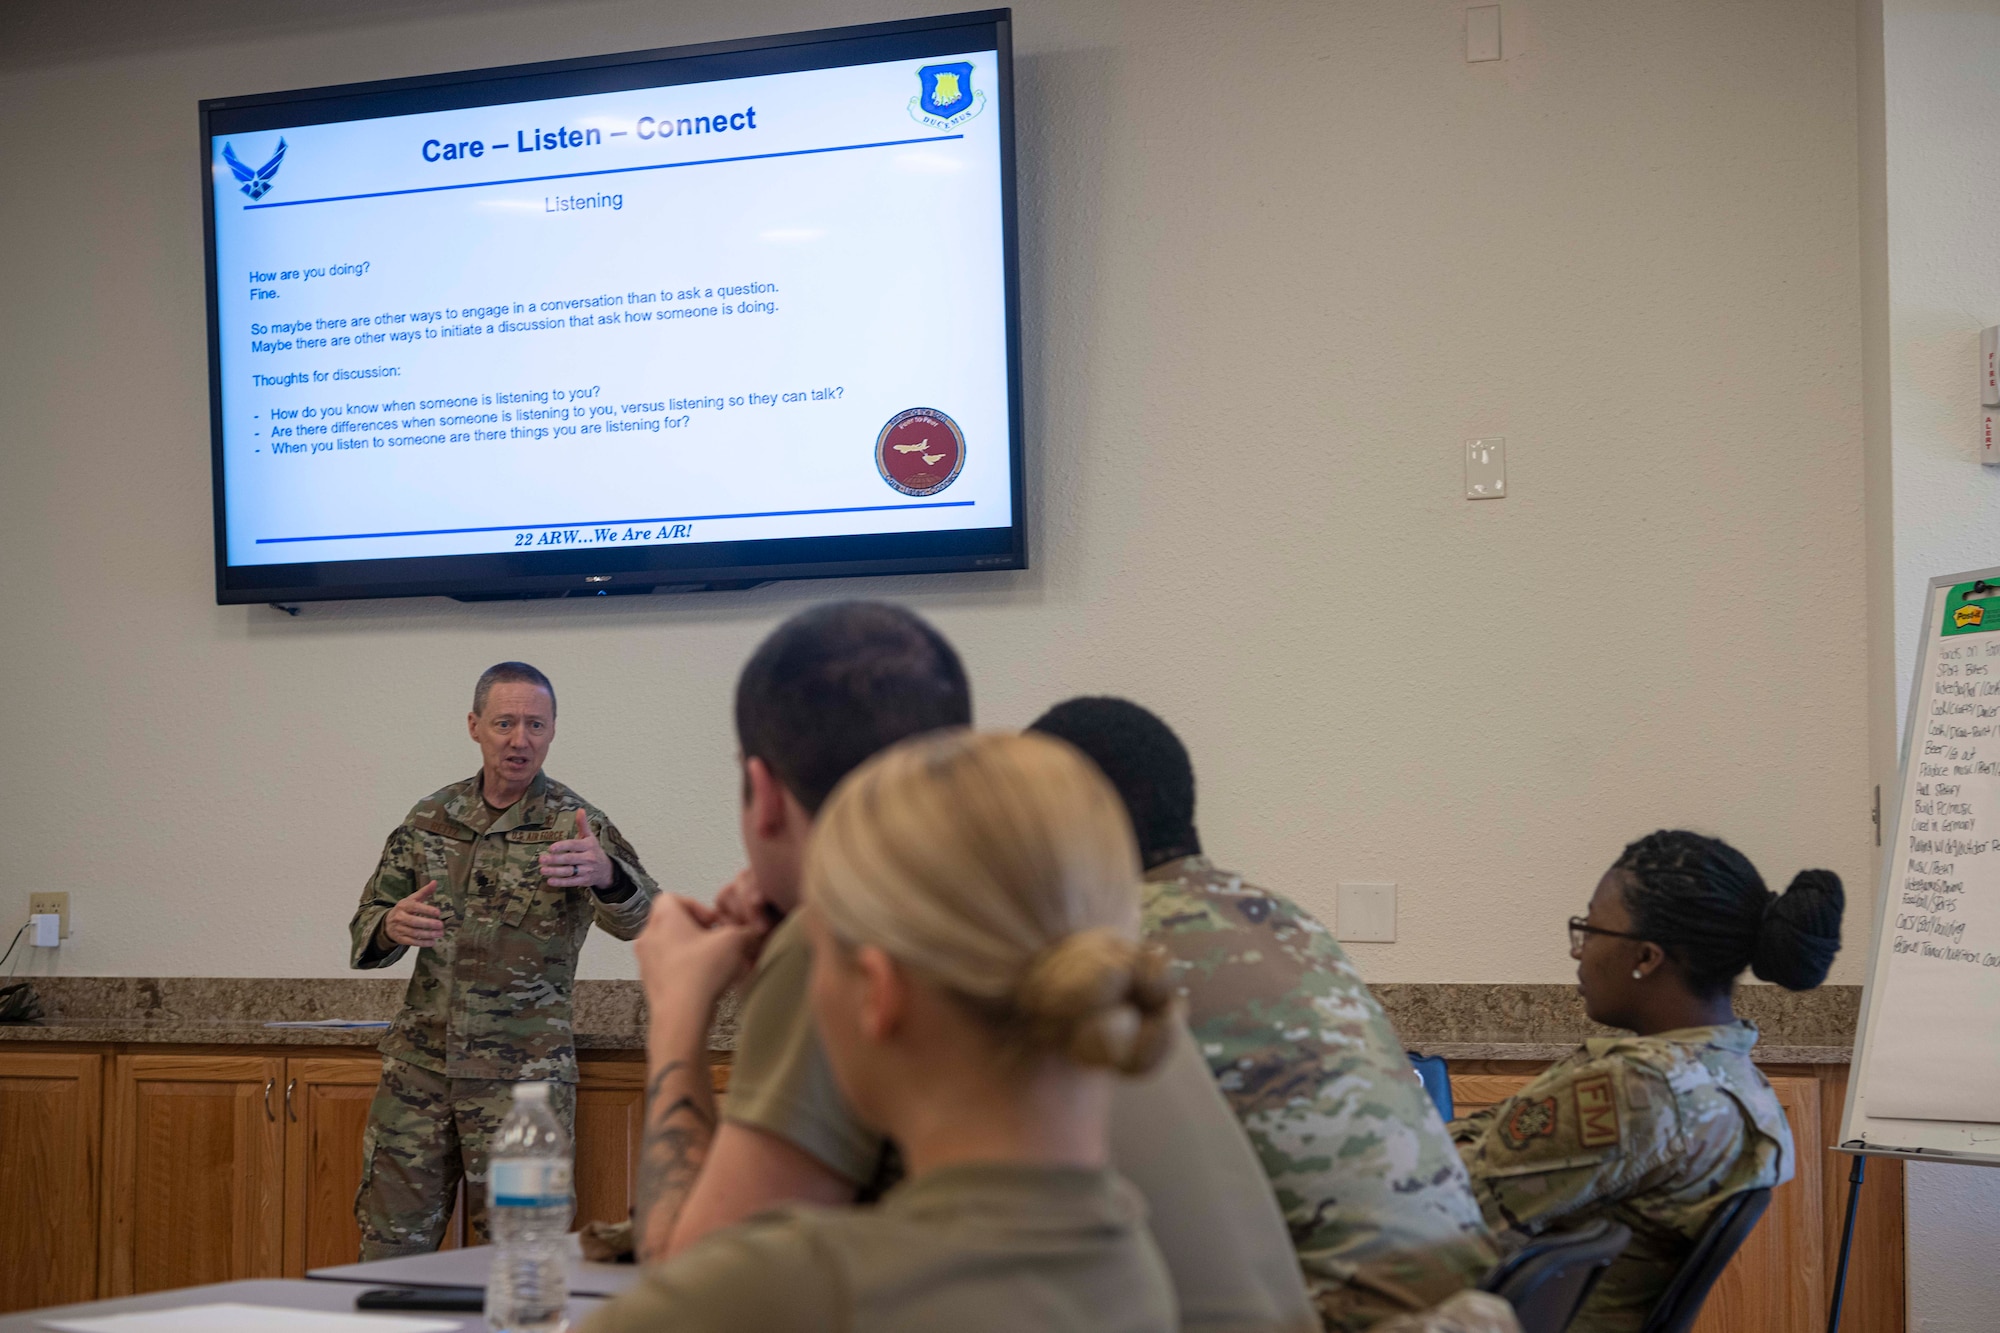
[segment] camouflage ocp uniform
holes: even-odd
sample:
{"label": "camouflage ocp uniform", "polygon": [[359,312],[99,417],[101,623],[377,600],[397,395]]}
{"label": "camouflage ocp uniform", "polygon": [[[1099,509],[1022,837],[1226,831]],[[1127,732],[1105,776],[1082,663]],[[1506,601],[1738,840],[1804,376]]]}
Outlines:
{"label": "camouflage ocp uniform", "polygon": [[[460,1179],[466,1182],[467,1225],[476,1239],[485,1234],[486,1143],[511,1105],[513,1082],[547,1079],[556,1084],[552,1106],[567,1124],[572,1121],[577,1070],[572,1037],[571,994],[578,955],[593,921],[619,939],[635,938],[658,891],[630,845],[602,812],[544,774],[508,810],[495,812],[482,800],[480,776],[455,784],[421,800],[391,834],[350,925],[353,968],[387,967],[407,950],[384,946],[377,933],[389,909],[433,879],[445,931],[440,944],[420,951],[403,1007],[381,1044],[385,1068],[365,1135],[363,1177],[356,1201],[364,1260],[435,1249],[443,1235]],[[614,883],[599,891],[553,885],[542,876],[538,857],[553,843],[575,838],[578,808],[614,865]]]}
{"label": "camouflage ocp uniform", "polygon": [[1422,1313],[1396,1316],[1375,1325],[1373,1333],[1521,1333],[1522,1327],[1513,1309],[1506,1300],[1482,1291],[1467,1290],[1459,1293],[1433,1309]]}
{"label": "camouflage ocp uniform", "polygon": [[1261,1160],[1285,1217],[1306,1279],[1327,1329],[1361,1331],[1397,1314],[1427,1309],[1475,1283],[1498,1259],[1458,1156],[1385,1013],[1325,927],[1291,901],[1215,868],[1205,857],[1190,855],[1149,871],[1143,897],[1145,937],[1169,950],[1195,1038]]}
{"label": "camouflage ocp uniform", "polygon": [[1795,1152],[1787,1120],[1770,1085],[1749,1057],[1758,1035],[1754,1025],[1739,1022],[1656,1034],[1592,1039],[1500,1105],[1453,1122],[1452,1131],[1488,1221],[1507,1244],[1602,1217],[1630,1227],[1633,1237],[1570,1327],[1578,1333],[1636,1333],[1718,1205],[1735,1193],[1782,1184],[1793,1176]]}

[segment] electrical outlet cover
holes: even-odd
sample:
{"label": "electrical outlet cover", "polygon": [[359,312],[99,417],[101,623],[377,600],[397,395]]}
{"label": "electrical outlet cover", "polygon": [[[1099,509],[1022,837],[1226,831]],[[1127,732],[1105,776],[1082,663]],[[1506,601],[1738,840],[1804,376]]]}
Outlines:
{"label": "electrical outlet cover", "polygon": [[1470,500],[1503,498],[1505,493],[1505,437],[1486,437],[1466,441],[1465,478],[1466,498]]}
{"label": "electrical outlet cover", "polygon": [[1344,883],[1337,884],[1335,935],[1337,939],[1350,942],[1394,942],[1396,938],[1396,885],[1392,883]]}
{"label": "electrical outlet cover", "polygon": [[60,918],[60,936],[67,939],[71,933],[69,911],[69,892],[34,892],[29,894],[29,915],[54,914]]}
{"label": "electrical outlet cover", "polygon": [[1495,4],[1470,7],[1465,11],[1466,62],[1475,63],[1501,60],[1502,53],[1501,7]]}

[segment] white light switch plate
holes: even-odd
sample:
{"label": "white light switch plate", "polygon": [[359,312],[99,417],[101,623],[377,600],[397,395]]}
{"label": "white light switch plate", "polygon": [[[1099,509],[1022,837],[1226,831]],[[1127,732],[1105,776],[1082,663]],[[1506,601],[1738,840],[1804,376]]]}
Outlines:
{"label": "white light switch plate", "polygon": [[1501,38],[1501,13],[1499,4],[1469,7],[1465,12],[1466,32],[1466,59],[1469,64],[1502,59]]}
{"label": "white light switch plate", "polygon": [[1337,885],[1335,934],[1337,939],[1350,942],[1394,942],[1396,938],[1396,885],[1392,883],[1343,883]]}
{"label": "white light switch plate", "polygon": [[1505,437],[1487,437],[1466,442],[1465,475],[1466,499],[1503,498],[1505,491]]}

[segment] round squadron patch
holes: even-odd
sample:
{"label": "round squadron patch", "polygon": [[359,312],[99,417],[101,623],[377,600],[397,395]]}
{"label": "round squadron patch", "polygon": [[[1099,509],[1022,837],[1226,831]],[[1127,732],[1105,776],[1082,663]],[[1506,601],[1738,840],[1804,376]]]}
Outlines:
{"label": "round squadron patch", "polygon": [[965,462],[965,439],[958,425],[946,414],[929,408],[911,408],[892,417],[878,435],[874,454],[879,472],[885,482],[899,492],[915,497],[926,497],[943,491],[957,479]]}
{"label": "round squadron patch", "polygon": [[1501,1137],[1512,1148],[1519,1150],[1526,1148],[1533,1139],[1553,1136],[1557,1123],[1557,1106],[1553,1097],[1520,1101],[1501,1124]]}

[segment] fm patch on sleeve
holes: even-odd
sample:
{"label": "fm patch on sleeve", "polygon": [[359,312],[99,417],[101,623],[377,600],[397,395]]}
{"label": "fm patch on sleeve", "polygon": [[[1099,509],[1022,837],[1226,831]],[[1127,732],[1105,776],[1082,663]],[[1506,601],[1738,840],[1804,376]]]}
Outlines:
{"label": "fm patch on sleeve", "polygon": [[1523,1099],[1517,1102],[1500,1127],[1502,1140],[1510,1147],[1518,1151],[1526,1148],[1534,1138],[1553,1136],[1557,1122],[1557,1109],[1554,1097],[1535,1099]]}
{"label": "fm patch on sleeve", "polygon": [[1621,1140],[1616,1096],[1610,1075],[1599,1073],[1579,1080],[1573,1085],[1580,1147],[1592,1148],[1616,1145]]}

